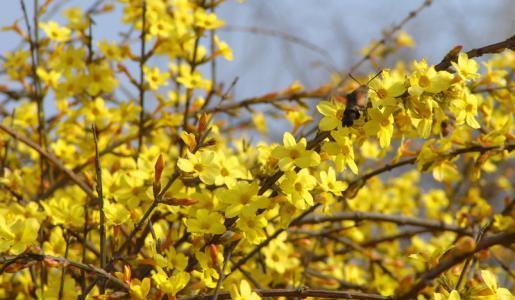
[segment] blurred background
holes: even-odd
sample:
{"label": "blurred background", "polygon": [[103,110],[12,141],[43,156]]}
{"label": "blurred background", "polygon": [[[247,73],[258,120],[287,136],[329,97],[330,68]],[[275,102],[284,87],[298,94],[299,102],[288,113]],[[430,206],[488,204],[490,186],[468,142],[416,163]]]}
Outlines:
{"label": "blurred background", "polygon": [[[338,0],[248,0],[242,4],[235,0],[227,0],[218,11],[219,17],[226,21],[226,27],[217,33],[233,48],[234,60],[229,62],[219,58],[217,75],[219,82],[225,82],[227,87],[237,76],[239,80],[234,89],[235,100],[261,95],[286,88],[296,79],[307,88],[314,88],[330,79],[331,68],[345,72],[354,63],[360,59],[360,50],[375,40],[381,39],[383,31],[390,29],[422,4],[423,0],[388,1]],[[424,57],[431,63],[438,63],[453,46],[462,45],[467,50],[503,40],[515,33],[515,0],[433,0],[432,4],[402,28],[415,40],[416,48],[405,48],[388,57],[385,67],[392,66],[399,58],[409,61]],[[118,33],[126,28],[118,23],[121,12],[119,8],[113,13],[97,16],[95,20],[94,34],[97,39],[119,39]],[[0,12],[0,23],[3,27],[22,17],[19,0],[3,0]],[[54,0],[51,7],[62,9],[71,6],[79,6],[86,9],[97,3],[115,3],[113,0],[98,1],[88,0]],[[20,42],[12,32],[0,32],[0,52],[11,50]],[[357,74],[372,71],[370,63],[366,62],[358,69]],[[59,14],[53,14],[53,19],[65,22]],[[33,6],[32,0],[25,0],[29,8]],[[158,60],[153,64],[160,65]]]}

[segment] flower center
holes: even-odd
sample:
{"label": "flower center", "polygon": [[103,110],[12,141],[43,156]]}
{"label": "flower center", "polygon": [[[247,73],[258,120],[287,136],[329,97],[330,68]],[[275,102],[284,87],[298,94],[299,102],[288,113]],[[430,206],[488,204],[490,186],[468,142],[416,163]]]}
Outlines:
{"label": "flower center", "polygon": [[381,89],[377,90],[377,94],[379,98],[383,99],[386,98],[388,93],[387,92],[384,88],[379,88]]}
{"label": "flower center", "polygon": [[430,81],[428,77],[426,75],[422,75],[419,79],[418,81],[419,85],[419,86],[424,88],[429,86],[430,85]]}
{"label": "flower center", "polygon": [[290,152],[290,156],[292,159],[296,159],[300,157],[300,152],[296,149],[292,149]]}

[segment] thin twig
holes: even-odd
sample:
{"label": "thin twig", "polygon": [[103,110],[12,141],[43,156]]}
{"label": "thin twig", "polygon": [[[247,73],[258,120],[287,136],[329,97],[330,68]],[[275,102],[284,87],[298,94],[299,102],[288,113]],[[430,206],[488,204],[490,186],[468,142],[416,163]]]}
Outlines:
{"label": "thin twig", "polygon": [[92,129],[94,141],[95,151],[95,163],[97,179],[97,190],[99,207],[100,217],[99,223],[100,237],[100,267],[105,268],[106,263],[107,259],[106,238],[105,217],[104,204],[103,194],[102,173],[100,158],[98,148],[98,139],[96,126],[92,124]]}
{"label": "thin twig", "polygon": [[[58,299],[61,300],[63,296],[65,277],[65,269],[66,267],[63,263],[61,274],[60,284],[59,288]],[[66,234],[66,245],[65,250],[64,259],[67,259],[68,257],[69,248],[70,244],[71,236],[68,234]]]}
{"label": "thin twig", "polygon": [[17,256],[0,256],[0,263],[3,264],[17,262],[43,261],[48,260],[57,262],[65,266],[72,266],[77,268],[86,272],[95,274],[105,279],[113,282],[125,290],[128,290],[129,288],[128,284],[127,284],[113,275],[110,274],[104,270],[94,266],[90,264],[86,264],[82,263],[72,260],[61,257],[41,254],[31,253],[24,253]]}
{"label": "thin twig", "polygon": [[146,12],[147,8],[146,4],[146,0],[142,0],[142,15],[141,44],[141,49],[139,61],[139,69],[140,81],[138,86],[139,92],[139,102],[140,108],[138,134],[138,146],[137,150],[136,159],[139,155],[143,144],[144,130],[144,112],[145,92],[144,69],[146,60]]}

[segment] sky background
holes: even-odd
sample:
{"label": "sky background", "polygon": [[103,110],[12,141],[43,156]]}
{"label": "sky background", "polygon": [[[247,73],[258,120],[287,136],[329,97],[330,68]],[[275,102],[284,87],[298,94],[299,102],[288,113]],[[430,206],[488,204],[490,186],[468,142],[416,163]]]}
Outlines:
{"label": "sky background", "polygon": [[[374,40],[380,39],[383,31],[398,23],[421,4],[424,0],[368,0],[248,0],[243,5],[234,0],[227,0],[218,11],[219,17],[225,20],[228,26],[249,27],[272,30],[299,37],[319,47],[329,55],[324,55],[280,38],[231,30],[223,30],[218,33],[233,49],[235,58],[232,62],[219,61],[218,80],[229,84],[238,76],[239,80],[234,90],[235,99],[242,99],[286,88],[296,79],[308,88],[313,88],[329,80],[330,73],[325,65],[329,64],[343,72],[360,59],[359,50]],[[427,58],[429,63],[437,63],[452,47],[462,44],[466,50],[504,40],[515,33],[515,0],[433,0],[432,4],[402,28],[413,37],[417,45],[416,49],[405,49],[389,58],[386,64],[392,66],[399,59]],[[96,17],[94,31],[96,39],[119,39],[118,34],[123,28],[118,21],[121,14],[119,9],[113,13]],[[19,0],[0,0],[2,4],[0,11],[0,25],[8,25],[22,17]],[[15,35],[9,32],[0,32],[0,53],[15,48],[19,41]],[[89,0],[54,0],[53,7],[79,6],[88,9],[95,1]],[[373,71],[366,62],[356,73],[363,73]],[[151,62],[165,70],[167,65],[156,60]],[[32,6],[32,0],[25,0],[28,7]],[[57,14],[53,19],[64,20]]]}

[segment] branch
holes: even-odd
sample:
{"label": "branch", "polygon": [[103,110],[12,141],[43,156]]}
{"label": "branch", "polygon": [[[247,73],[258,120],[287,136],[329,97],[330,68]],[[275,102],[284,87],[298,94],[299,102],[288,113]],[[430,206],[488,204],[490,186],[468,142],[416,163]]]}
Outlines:
{"label": "branch", "polygon": [[[262,297],[283,297],[300,299],[310,297],[324,298],[341,299],[361,299],[384,300],[388,300],[393,298],[379,295],[359,292],[315,289],[271,289],[267,290],[253,290]],[[180,298],[178,300],[208,300],[212,299],[213,295],[200,295],[192,297]],[[218,297],[218,299],[231,299],[231,295],[228,293],[221,293]]]}
{"label": "branch", "polygon": [[330,215],[315,215],[304,219],[296,223],[296,225],[317,224],[324,222],[338,222],[346,220],[359,221],[375,221],[392,223],[400,225],[407,225],[416,226],[442,231],[452,231],[457,233],[470,235],[471,233],[464,228],[454,225],[447,224],[442,221],[403,216],[404,215],[391,215],[375,212],[353,211],[355,212],[341,212]]}
{"label": "branch", "polygon": [[27,262],[33,261],[50,262],[54,261],[65,266],[72,266],[89,273],[93,273],[109,281],[116,283],[117,285],[125,290],[129,290],[129,286],[124,282],[116,277],[110,274],[104,270],[94,266],[90,264],[85,264],[72,260],[61,257],[54,256],[41,254],[31,253],[26,253],[16,256],[4,256],[0,257],[0,264],[10,264],[14,263],[18,261]]}
{"label": "branch", "polygon": [[63,165],[59,159],[52,154],[46,151],[41,147],[37,144],[26,137],[16,132],[12,129],[0,123],[0,129],[13,137],[18,140],[22,142],[39,153],[43,157],[52,163],[59,169],[66,174],[69,179],[76,183],[90,198],[95,199],[96,197],[92,189],[72,171],[67,168]]}
{"label": "branch", "polygon": [[[482,47],[473,49],[467,52],[468,58],[479,57],[485,54],[499,53],[506,49],[515,50],[515,35],[512,36],[504,41],[492,44]],[[457,56],[448,56],[443,59],[440,63],[435,66],[435,70],[444,70],[450,67],[452,62],[456,60]]]}
{"label": "branch", "polygon": [[102,172],[99,153],[98,148],[98,143],[97,130],[94,124],[92,128],[94,140],[95,152],[95,163],[97,179],[97,190],[99,206],[100,214],[99,226],[100,236],[100,264],[101,268],[105,268],[107,251],[106,246],[106,238],[105,219],[104,204],[103,195]]}
{"label": "branch", "polygon": [[141,42],[141,52],[139,60],[139,69],[140,81],[138,85],[139,93],[139,103],[141,108],[139,116],[138,139],[137,157],[141,151],[142,146],[143,142],[144,124],[144,98],[145,94],[144,75],[144,68],[146,60],[145,53],[146,55],[146,10],[147,12],[146,0],[142,0],[142,19]]}
{"label": "branch", "polygon": [[423,274],[422,275],[417,283],[408,290],[405,294],[401,295],[397,298],[398,300],[411,299],[416,298],[417,294],[427,286],[432,280],[436,278],[442,273],[471,256],[478,252],[489,248],[495,245],[512,245],[515,241],[515,232],[510,232],[508,233],[503,233],[483,239],[476,247],[473,251],[469,252],[461,253],[445,258],[437,265]]}

